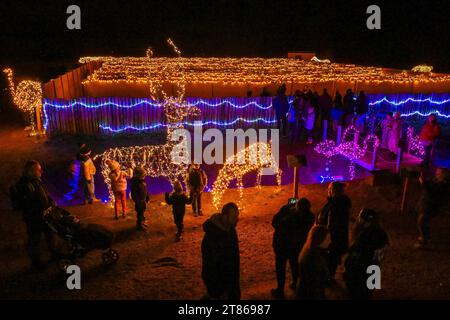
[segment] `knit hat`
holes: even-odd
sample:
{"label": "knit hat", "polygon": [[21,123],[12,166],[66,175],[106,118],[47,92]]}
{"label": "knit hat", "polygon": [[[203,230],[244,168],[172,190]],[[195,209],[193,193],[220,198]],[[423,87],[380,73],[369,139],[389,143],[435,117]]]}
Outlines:
{"label": "knit hat", "polygon": [[133,171],[133,177],[139,178],[141,179],[145,177],[145,173],[146,173],[144,169],[141,167],[135,167]]}
{"label": "knit hat", "polygon": [[80,147],[79,151],[81,155],[88,156],[91,154],[91,148],[89,147],[85,144],[81,144]]}
{"label": "knit hat", "polygon": [[108,166],[111,171],[118,170],[120,169],[120,165],[117,161],[108,159],[105,162]]}

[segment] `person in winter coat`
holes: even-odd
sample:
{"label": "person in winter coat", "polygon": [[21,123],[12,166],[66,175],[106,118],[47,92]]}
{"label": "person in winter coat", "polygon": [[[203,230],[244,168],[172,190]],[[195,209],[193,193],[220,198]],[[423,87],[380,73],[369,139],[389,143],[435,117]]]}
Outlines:
{"label": "person in winter coat", "polygon": [[275,111],[276,116],[277,120],[277,128],[282,131],[282,135],[286,137],[287,131],[287,113],[289,109],[289,103],[288,99],[286,95],[286,85],[284,84],[278,88],[276,97],[273,99],[272,104]]}
{"label": "person in winter coat", "polygon": [[331,183],[328,188],[328,198],[327,202],[317,217],[317,223],[326,226],[329,230],[331,239],[329,259],[329,269],[331,277],[334,278],[338,266],[340,265],[342,256],[348,251],[349,225],[349,220],[351,205],[351,200],[345,193],[345,184],[336,181]]}
{"label": "person in winter coat", "polygon": [[314,214],[310,211],[311,206],[310,201],[305,198],[301,198],[295,205],[285,205],[280,210],[273,218],[272,225],[275,229],[273,237],[273,247],[275,255],[275,264],[277,279],[277,288],[271,291],[273,296],[280,299],[284,299],[284,289],[286,274],[286,264],[288,260],[289,262],[292,274],[292,282],[289,287],[295,291],[298,277],[298,258],[301,250],[307,238],[308,233],[314,223]]}
{"label": "person in winter coat", "polygon": [[165,200],[167,204],[173,206],[173,214],[174,222],[177,228],[177,232],[175,236],[176,241],[181,240],[182,234],[184,227],[184,223],[183,223],[185,212],[185,206],[191,203],[192,199],[185,194],[182,187],[181,183],[178,181],[176,181],[173,186],[174,190],[173,194],[165,193]]}
{"label": "person in winter coat", "polygon": [[78,190],[80,182],[80,177],[83,158],[82,154],[80,152],[85,146],[85,144],[78,144],[79,149],[77,153],[76,154],[75,158],[71,163],[69,169],[69,180],[68,182],[70,189],[64,196],[64,200],[67,201],[71,201]]}
{"label": "person in winter coat", "polygon": [[360,91],[356,101],[356,115],[357,113],[356,125],[357,129],[362,133],[364,132],[366,115],[368,112],[368,105],[366,96],[364,91]]}
{"label": "person in winter coat", "polygon": [[449,170],[444,168],[438,168],[435,173],[435,177],[430,181],[425,180],[422,176],[419,179],[422,185],[422,193],[418,204],[419,212],[417,223],[419,234],[418,241],[415,248],[426,248],[430,243],[431,238],[430,233],[430,221],[439,214],[442,209],[443,208],[449,205],[450,184],[450,177]]}
{"label": "person in winter coat", "polygon": [[385,149],[389,149],[389,144],[388,146],[390,131],[391,133],[392,127],[393,115],[392,113],[388,113],[387,112],[386,117],[381,123],[382,135],[381,147]]}
{"label": "person in winter coat", "polygon": [[186,185],[188,189],[190,194],[190,198],[192,199],[192,205],[194,216],[202,216],[203,214],[201,208],[201,196],[203,191],[207,184],[207,176],[204,170],[201,169],[199,164],[192,164],[188,170],[188,173],[186,177]]}
{"label": "person in winter coat", "polygon": [[367,268],[372,265],[376,265],[380,267],[384,254],[385,249],[389,242],[388,237],[386,233],[381,226],[379,222],[380,221],[379,214],[373,210],[364,208],[359,214],[358,220],[353,232],[353,242],[349,250],[349,252],[344,264],[345,266],[344,278],[350,299],[355,300],[370,300],[373,294],[373,289],[367,288],[367,278],[368,280]]}
{"label": "person in winter coat", "polygon": [[437,121],[436,115],[432,114],[427,119],[426,123],[422,129],[419,136],[421,142],[424,147],[425,151],[425,158],[422,164],[423,166],[427,166],[431,163],[432,157],[432,151],[435,144],[437,140],[441,134],[441,128]]}
{"label": "person in winter coat", "polygon": [[40,248],[40,243],[42,235],[44,235],[48,248],[53,257],[56,255],[52,232],[44,221],[44,212],[52,206],[56,204],[48,194],[45,187],[42,182],[41,178],[43,171],[39,162],[30,159],[25,165],[22,176],[18,182],[11,188],[11,196],[14,198],[13,203],[16,209],[22,212],[22,217],[26,227],[27,239],[27,250],[31,263],[32,268],[41,271],[46,267],[41,261]]}
{"label": "person in winter coat", "polygon": [[391,131],[390,129],[388,144],[392,157],[394,157],[397,155],[398,151],[399,142],[401,137],[402,127],[402,122],[399,111],[394,116],[391,122]]}
{"label": "person in winter coat", "polygon": [[328,230],[325,226],[318,225],[314,225],[309,232],[306,243],[304,245],[300,255],[299,264],[299,279],[296,290],[296,298],[300,300],[326,300],[325,289],[328,285],[330,280],[330,276],[328,268],[327,257],[328,248],[330,241],[330,236]]}
{"label": "person in winter coat", "polygon": [[331,118],[331,112],[333,100],[331,96],[328,93],[327,89],[325,87],[323,90],[323,94],[319,97],[318,102],[318,108],[322,116],[322,120],[327,120],[329,124]]}
{"label": "person in winter coat", "polygon": [[333,103],[333,107],[331,111],[331,116],[333,124],[333,131],[337,131],[338,126],[342,126],[343,124],[343,118],[344,114],[343,107],[342,96],[338,90],[336,90],[335,99],[334,97]]}
{"label": "person in winter coat", "polygon": [[312,144],[313,142],[313,132],[315,120],[315,114],[316,116],[315,110],[313,106],[307,102],[306,111],[306,115],[304,118],[305,129],[307,134],[307,144]]}
{"label": "person in winter coat", "polygon": [[205,233],[201,246],[202,256],[202,278],[207,290],[208,297],[212,299],[229,299],[233,300],[240,299],[241,294],[240,287],[240,266],[239,245],[238,236],[235,228],[238,220],[239,210],[235,203],[228,203],[222,207],[221,213],[212,215],[203,225],[203,229]]}
{"label": "person in winter coat", "polygon": [[126,218],[126,202],[127,178],[129,178],[131,174],[126,172],[122,171],[118,162],[114,160],[109,160],[105,160],[110,170],[109,177],[111,183],[111,187],[114,195],[114,207],[115,219],[118,220],[118,208],[121,204],[122,212],[122,218]]}
{"label": "person in winter coat", "polygon": [[291,136],[291,144],[292,144],[297,141],[300,135],[300,131],[302,127],[302,118],[301,116],[302,112],[303,96],[300,90],[296,90],[293,101],[292,102],[292,106],[294,113],[294,122],[292,127]]}
{"label": "person in winter coat", "polygon": [[354,113],[355,111],[355,99],[353,91],[349,88],[346,92],[346,94],[343,99],[344,114],[345,120],[345,124],[347,127],[353,124]]}
{"label": "person in winter coat", "polygon": [[136,167],[133,171],[133,177],[131,180],[131,197],[135,204],[135,209],[137,216],[136,228],[141,231],[145,231],[147,229],[147,225],[145,221],[145,215],[146,205],[149,200],[149,195],[147,191],[147,186],[145,180],[145,170],[140,167]]}
{"label": "person in winter coat", "polygon": [[94,163],[90,157],[91,149],[85,145],[80,148],[81,169],[82,171],[82,179],[84,186],[85,202],[91,204],[99,201],[95,196],[95,188],[94,177],[96,173],[96,169]]}

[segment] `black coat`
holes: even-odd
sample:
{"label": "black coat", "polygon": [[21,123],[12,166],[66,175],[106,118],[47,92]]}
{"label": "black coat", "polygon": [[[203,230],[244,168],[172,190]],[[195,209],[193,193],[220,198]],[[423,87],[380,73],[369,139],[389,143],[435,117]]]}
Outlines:
{"label": "black coat", "polygon": [[287,113],[289,110],[290,105],[289,104],[288,98],[284,95],[279,95],[275,97],[272,102],[273,107],[275,110],[276,117],[279,118],[285,117]]}
{"label": "black coat", "polygon": [[380,226],[373,226],[375,227],[364,228],[359,232],[349,250],[349,253],[345,261],[345,269],[344,278],[348,284],[353,282],[365,284],[368,276],[366,272],[367,271],[367,267],[374,264],[379,265],[380,262],[375,255],[375,251],[381,249],[388,245],[389,241],[386,233]]}
{"label": "black coat", "polygon": [[348,248],[349,226],[349,219],[351,204],[350,198],[345,195],[342,196],[330,197],[318,216],[317,223],[328,227],[330,233],[331,243],[330,249],[333,249],[342,253],[346,252]]}
{"label": "black coat", "polygon": [[192,202],[192,198],[188,197],[185,193],[180,193],[180,194],[173,192],[175,193],[170,194],[166,192],[165,195],[165,200],[167,204],[172,205],[173,205],[173,212],[174,216],[184,216],[185,214],[185,208],[186,204],[190,204]]}
{"label": "black coat", "polygon": [[145,180],[140,178],[134,177],[131,180],[131,197],[133,201],[137,204],[142,204],[149,201],[149,196],[147,190],[147,186]]}
{"label": "black coat", "polygon": [[419,209],[420,213],[431,217],[436,216],[439,212],[441,208],[449,203],[449,199],[448,195],[450,190],[448,183],[442,182],[433,181],[425,181],[422,186],[422,192],[419,203]]}
{"label": "black coat", "polygon": [[306,240],[309,230],[313,226],[315,217],[312,212],[299,212],[294,206],[288,205],[284,205],[280,210],[273,218],[272,225],[275,229],[273,237],[273,246],[275,254],[288,255],[294,251],[298,254],[301,250]]}
{"label": "black coat", "polygon": [[39,179],[31,179],[24,177],[22,177],[17,184],[17,192],[21,202],[20,209],[23,214],[23,218],[26,223],[43,223],[43,217],[44,211],[50,207],[54,202],[48,194],[41,180]]}
{"label": "black coat", "polygon": [[318,248],[308,249],[301,257],[299,263],[299,282],[297,288],[297,299],[308,300],[322,300],[326,299],[325,294],[325,289],[329,283],[330,277],[328,266],[327,251],[326,249]]}
{"label": "black coat", "polygon": [[235,228],[226,231],[219,227],[209,219],[202,225],[205,233],[202,243],[202,277],[209,295],[214,298],[225,297],[232,299],[240,299],[240,262],[238,237]]}
{"label": "black coat", "polygon": [[346,94],[343,99],[343,101],[344,113],[347,115],[354,114],[355,105],[354,96],[353,94]]}

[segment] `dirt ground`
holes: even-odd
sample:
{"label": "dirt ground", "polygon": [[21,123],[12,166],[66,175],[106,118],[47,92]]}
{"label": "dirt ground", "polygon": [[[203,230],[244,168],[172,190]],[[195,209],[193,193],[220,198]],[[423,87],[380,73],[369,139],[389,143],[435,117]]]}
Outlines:
{"label": "dirt ground", "polygon": [[[71,206],[66,209],[80,217],[83,222],[104,224],[116,233],[114,248],[120,252],[120,259],[114,267],[101,266],[101,252],[92,252],[78,262],[82,270],[82,290],[66,290],[65,278],[52,263],[44,273],[31,273],[28,269],[28,262],[24,248],[24,227],[19,213],[10,211],[7,193],[8,187],[19,177],[21,168],[26,160],[32,158],[41,161],[48,172],[44,180],[49,186],[50,193],[61,193],[54,181],[70,160],[74,147],[65,140],[46,141],[41,139],[27,137],[22,125],[12,121],[3,121],[0,130],[0,218],[2,222],[0,226],[0,298],[5,299],[200,299],[205,292],[201,277],[201,261],[200,246],[203,235],[202,224],[212,212],[210,193],[206,193],[203,199],[205,216],[196,218],[189,207],[185,221],[185,233],[181,242],[174,242],[175,227],[173,223],[170,208],[163,204],[163,194],[153,195],[147,214],[150,228],[148,233],[139,233],[134,230],[134,217],[131,201],[128,199],[128,219],[115,221],[111,207],[101,203]],[[348,192],[353,202],[353,217],[363,206],[377,209],[382,213],[384,226],[390,236],[390,246],[382,267],[382,289],[375,293],[374,299],[450,299],[450,215],[444,212],[432,222],[433,247],[425,251],[412,248],[416,237],[415,217],[410,214],[399,214],[402,185],[398,184],[372,187],[369,179],[350,182]],[[241,286],[243,299],[271,299],[270,291],[275,285],[274,256],[271,245],[273,230],[271,226],[272,217],[291,195],[293,185],[283,185],[280,191],[271,186],[245,189],[245,205],[237,228],[240,242],[241,260]],[[326,184],[301,186],[300,195],[310,199],[315,213],[322,207],[326,199]],[[337,276],[339,286],[327,292],[330,299],[345,299],[346,295],[340,269]],[[224,201],[237,199],[238,193],[234,188],[226,192]],[[411,192],[411,205],[417,200],[418,192]],[[287,288],[288,299],[292,299],[292,293]]]}

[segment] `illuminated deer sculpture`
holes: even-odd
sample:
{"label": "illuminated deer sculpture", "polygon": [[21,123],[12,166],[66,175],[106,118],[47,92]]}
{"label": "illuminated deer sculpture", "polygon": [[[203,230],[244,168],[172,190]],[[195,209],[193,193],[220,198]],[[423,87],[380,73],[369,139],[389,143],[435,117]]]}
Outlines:
{"label": "illuminated deer sculpture", "polygon": [[[158,89],[163,98],[162,103],[166,118],[167,134],[166,143],[162,145],[136,146],[112,148],[107,150],[101,154],[97,155],[94,159],[101,158],[101,172],[109,188],[110,200],[114,198],[111,188],[111,184],[108,175],[109,171],[106,162],[108,160],[116,160],[124,170],[134,169],[136,167],[142,167],[150,177],[166,177],[172,184],[178,179],[184,175],[190,162],[189,151],[184,149],[185,145],[184,141],[173,141],[173,134],[175,130],[183,128],[183,121],[190,116],[197,116],[201,113],[197,107],[188,105],[184,100],[184,93],[185,83],[181,68],[180,66],[181,80],[177,85],[177,97],[169,97],[165,92],[160,89],[160,85],[152,82],[151,74],[149,74],[150,93],[153,99],[158,95]],[[168,42],[173,48],[180,58],[180,52],[169,38]],[[153,54],[150,48],[146,52],[149,60]]]}
{"label": "illuminated deer sculpture", "polygon": [[224,193],[228,188],[231,181],[236,179],[241,203],[243,196],[243,176],[248,173],[255,171],[258,171],[256,185],[260,187],[262,172],[262,168],[270,168],[276,174],[278,187],[281,187],[281,171],[275,158],[272,154],[270,143],[262,142],[255,142],[227,159],[222,169],[220,170],[217,178],[213,185],[212,193],[213,199],[213,204],[216,210],[218,210]]}

